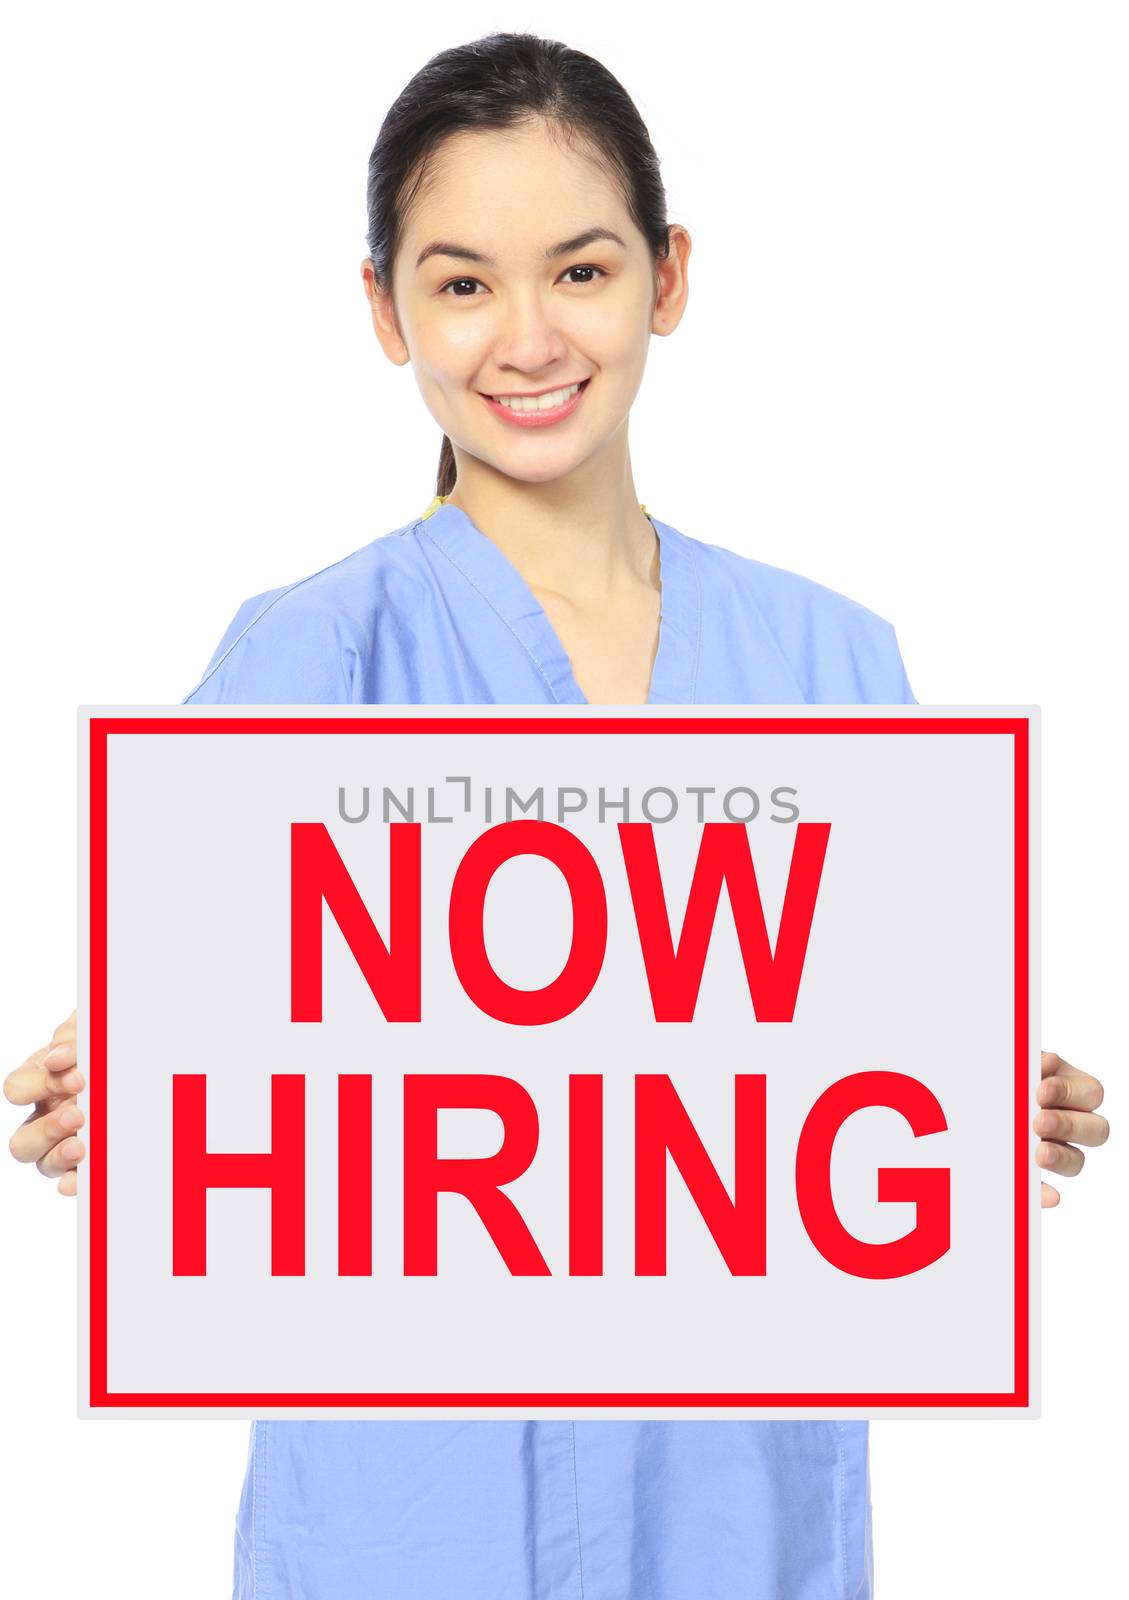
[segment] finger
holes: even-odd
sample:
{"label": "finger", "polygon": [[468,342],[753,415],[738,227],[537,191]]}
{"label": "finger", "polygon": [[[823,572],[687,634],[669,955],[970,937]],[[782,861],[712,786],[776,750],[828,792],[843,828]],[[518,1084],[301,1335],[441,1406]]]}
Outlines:
{"label": "finger", "polygon": [[77,1062],[77,1042],[73,1039],[56,1042],[48,1047],[43,1058],[43,1064],[50,1072],[59,1072],[75,1066]]}
{"label": "finger", "polygon": [[68,1137],[51,1148],[36,1164],[38,1170],[46,1177],[58,1177],[69,1169],[73,1169],[84,1157],[86,1152],[84,1143],[76,1137]]}
{"label": "finger", "polygon": [[1036,1114],[1032,1126],[1034,1131],[1045,1138],[1097,1147],[1105,1143],[1109,1134],[1109,1123],[1105,1117],[1093,1112],[1043,1109]]}
{"label": "finger", "polygon": [[[68,1196],[75,1196],[77,1192],[77,1168],[69,1168],[59,1180],[57,1186],[59,1193]],[[1044,1184],[1044,1188],[1049,1187]]]}
{"label": "finger", "polygon": [[1036,1102],[1042,1106],[1063,1106],[1092,1111],[1100,1105],[1104,1096],[1104,1087],[1097,1078],[1073,1069],[1065,1070],[1045,1077],[1036,1088]]}
{"label": "finger", "polygon": [[1041,1209],[1059,1205],[1061,1197],[1058,1191],[1044,1181],[1041,1185]]}
{"label": "finger", "polygon": [[1103,1085],[1097,1078],[1075,1067],[1053,1052],[1042,1052],[1041,1064],[1042,1080],[1036,1090],[1036,1100],[1041,1105],[1069,1105],[1080,1109],[1093,1110],[1101,1103],[1104,1095]]}
{"label": "finger", "polygon": [[1085,1160],[1084,1153],[1070,1145],[1049,1141],[1042,1141],[1036,1146],[1035,1159],[1038,1165],[1051,1170],[1060,1176],[1073,1176],[1082,1170]]}
{"label": "finger", "polygon": [[33,1113],[12,1133],[8,1148],[15,1159],[22,1162],[40,1161],[53,1146],[66,1139],[82,1126],[85,1120],[84,1114],[72,1097],[50,1110]]}
{"label": "finger", "polygon": [[43,1065],[50,1046],[45,1046],[32,1053],[22,1065],[8,1074],[3,1085],[5,1097],[11,1103],[19,1105],[37,1104],[61,1095],[73,1094],[85,1086],[85,1080],[79,1068],[72,1062],[56,1072]]}
{"label": "finger", "polygon": [[77,1030],[77,1007],[66,1020],[56,1028],[52,1037],[52,1046],[61,1042],[75,1042]]}

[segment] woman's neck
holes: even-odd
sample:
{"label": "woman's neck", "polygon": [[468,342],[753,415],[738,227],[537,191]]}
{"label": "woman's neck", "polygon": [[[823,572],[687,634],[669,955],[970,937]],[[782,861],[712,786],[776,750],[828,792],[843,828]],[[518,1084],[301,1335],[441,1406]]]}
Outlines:
{"label": "woman's neck", "polygon": [[641,586],[658,588],[658,551],[655,530],[640,505],[629,475],[613,491],[579,501],[575,493],[563,493],[557,485],[524,485],[512,481],[457,484],[445,500],[463,511],[481,532],[492,540],[536,592],[562,595],[579,604],[601,605]]}

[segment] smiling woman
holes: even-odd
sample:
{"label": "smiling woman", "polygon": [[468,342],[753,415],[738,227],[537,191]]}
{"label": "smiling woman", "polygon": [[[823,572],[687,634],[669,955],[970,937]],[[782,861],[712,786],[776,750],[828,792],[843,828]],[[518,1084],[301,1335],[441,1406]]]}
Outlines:
{"label": "smiling woman", "polygon": [[[426,410],[444,435],[432,503],[337,563],[241,603],[186,704],[614,705],[913,703],[893,626],[867,607],[808,578],[728,550],[712,525],[695,537],[646,512],[633,480],[627,429],[653,337],[672,334],[687,307],[690,234],[668,218],[658,158],[636,106],[616,78],[590,55],[529,34],[498,33],[437,54],[412,77],[385,116],[368,164],[368,254],[360,267],[376,337],[394,367],[410,366]],[[867,1423],[855,1420],[574,1420],[556,1415],[540,1420],[255,1421],[235,1537],[235,1600],[354,1600],[419,1594],[425,1600],[681,1600],[736,1595],[795,1600],[870,1600],[873,1583]],[[49,1061],[40,1054],[9,1076],[6,1093],[38,1108],[13,1137],[12,1150],[73,1193],[77,1165],[73,1017]],[[1101,1143],[1098,1082],[1045,1055],[1040,1149],[1062,1152],[1061,1172],[1077,1171],[1081,1155],[1050,1135]],[[610,1053],[604,1073],[634,1074],[635,1062]]]}
{"label": "smiling woman", "polygon": [[[410,366],[424,404],[444,433],[433,501],[420,516],[314,576],[244,603],[187,702],[742,704],[913,700],[891,625],[860,604],[810,581],[684,534],[645,511],[633,481],[626,434],[653,335],[673,333],[687,304],[690,235],[668,219],[657,155],[631,98],[601,64],[561,43],[505,33],[436,55],[407,86],[387,114],[368,165],[369,253],[361,268],[376,337],[391,363]],[[236,1593],[352,1600],[375,1593],[522,1600],[569,1594],[599,1600],[742,1593],[838,1600],[872,1594],[867,1423],[851,1421],[517,1420],[256,1423],[236,1539]]]}
{"label": "smiling woman", "polygon": [[[431,72],[444,74],[444,132],[438,140],[433,116],[420,118],[417,94],[399,100],[387,116],[369,168],[370,254],[362,268],[377,336],[391,361],[412,364],[424,400],[444,429],[436,492],[474,505],[508,554],[519,556],[511,497],[470,462],[487,463],[507,480],[516,472],[526,484],[557,482],[565,471],[605,474],[625,464],[621,437],[645,367],[649,335],[673,332],[685,306],[690,238],[684,227],[668,222],[657,157],[636,110],[609,74],[580,53],[531,41],[494,80],[497,92],[484,91],[485,40],[471,47],[462,70],[450,51],[423,69],[416,80],[423,95]],[[609,587],[619,563],[606,538],[588,541],[604,548],[587,561],[594,588]],[[539,397],[572,391],[560,404],[542,409]],[[638,498],[620,485],[625,510]]]}

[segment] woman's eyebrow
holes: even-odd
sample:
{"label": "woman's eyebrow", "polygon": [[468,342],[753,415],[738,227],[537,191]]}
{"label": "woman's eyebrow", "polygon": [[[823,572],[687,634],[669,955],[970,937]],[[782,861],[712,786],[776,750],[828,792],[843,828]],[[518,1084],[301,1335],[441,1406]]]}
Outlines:
{"label": "woman's eyebrow", "polygon": [[[543,257],[547,261],[583,248],[597,241],[611,241],[626,249],[623,239],[611,229],[598,226],[589,229],[546,250]],[[468,247],[449,241],[436,241],[424,248],[417,258],[417,270],[429,258],[436,255],[442,255],[493,267],[497,265],[493,259]]]}

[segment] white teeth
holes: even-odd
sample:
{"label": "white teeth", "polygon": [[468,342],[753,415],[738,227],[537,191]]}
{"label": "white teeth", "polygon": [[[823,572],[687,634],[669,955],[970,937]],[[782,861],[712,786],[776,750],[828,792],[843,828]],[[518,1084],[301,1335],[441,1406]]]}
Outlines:
{"label": "white teeth", "polygon": [[515,410],[528,411],[547,410],[561,405],[579,390],[582,385],[578,383],[566,388],[560,389],[537,397],[496,395],[491,397],[497,402]]}

